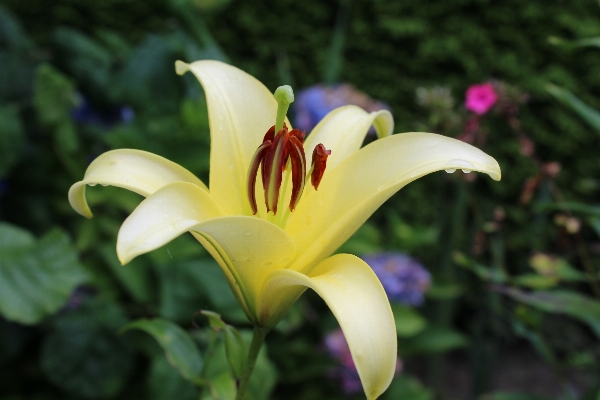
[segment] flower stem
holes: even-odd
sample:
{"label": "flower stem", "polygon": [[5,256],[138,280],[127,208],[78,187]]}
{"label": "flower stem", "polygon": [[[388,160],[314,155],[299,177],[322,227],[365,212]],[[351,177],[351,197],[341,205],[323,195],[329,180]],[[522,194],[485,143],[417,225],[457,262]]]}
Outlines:
{"label": "flower stem", "polygon": [[242,375],[237,391],[236,400],[244,400],[244,399],[252,373],[260,350],[264,342],[264,340],[269,330],[256,325],[254,328],[253,336],[246,362],[245,369]]}

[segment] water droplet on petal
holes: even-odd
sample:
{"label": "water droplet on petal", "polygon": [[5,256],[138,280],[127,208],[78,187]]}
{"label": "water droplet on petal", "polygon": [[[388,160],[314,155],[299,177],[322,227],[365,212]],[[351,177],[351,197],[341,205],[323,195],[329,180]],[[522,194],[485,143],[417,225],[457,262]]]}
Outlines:
{"label": "water droplet on petal", "polygon": [[457,170],[455,169],[447,169],[444,171],[450,174],[455,172]]}
{"label": "water droplet on petal", "polygon": [[471,170],[474,169],[474,165],[469,162],[465,160],[459,159],[454,159],[449,161],[445,164],[452,168],[456,168],[467,169]]}
{"label": "water droplet on petal", "polygon": [[92,187],[98,185],[95,183],[90,183],[87,185]]}
{"label": "water droplet on petal", "polygon": [[473,171],[470,170],[468,169],[462,169],[462,172],[466,174],[467,174]]}
{"label": "water droplet on petal", "polygon": [[106,187],[110,185],[107,184],[101,184],[101,186]]}

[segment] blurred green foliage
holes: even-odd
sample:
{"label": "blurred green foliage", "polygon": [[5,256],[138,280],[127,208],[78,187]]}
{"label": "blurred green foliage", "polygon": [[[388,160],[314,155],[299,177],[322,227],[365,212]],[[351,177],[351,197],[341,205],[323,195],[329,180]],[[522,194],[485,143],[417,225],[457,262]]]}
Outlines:
{"label": "blurred green foliage", "polygon": [[[416,182],[391,199],[339,250],[360,255],[384,250],[403,251],[419,258],[435,277],[424,309],[393,306],[405,369],[382,398],[443,399],[452,396],[441,378],[453,368],[449,354],[470,354],[468,373],[474,381],[463,398],[529,400],[546,398],[533,394],[496,392],[490,380],[503,353],[531,346],[553,371],[560,390],[553,399],[598,399],[600,369],[598,272],[600,228],[597,111],[600,107],[600,54],[593,39],[600,34],[600,11],[596,2],[451,0],[445,1],[386,0],[325,2],[194,0],[81,0],[3,0],[0,12],[0,316],[0,398],[15,399],[199,399],[230,399],[235,391],[241,354],[249,340],[248,325],[217,265],[193,238],[186,236],[123,267],[116,258],[114,244],[120,224],[142,198],[115,188],[87,187],[89,203],[97,216],[88,221],[72,212],[66,197],[70,185],[81,178],[90,160],[107,150],[126,147],[150,151],[183,165],[207,182],[209,163],[209,122],[202,90],[192,76],[176,76],[173,61],[212,58],[231,61],[272,88],[288,82],[300,88],[322,82],[348,82],[392,107],[398,132],[425,129],[453,136],[460,135],[468,118],[460,96],[469,85],[493,79],[507,83],[509,93],[528,94],[517,110],[493,112],[480,119],[484,150],[496,158],[504,171],[501,183],[440,173]],[[325,379],[335,364],[321,348],[324,335],[338,326],[319,298],[308,293],[269,337],[250,387],[252,398],[318,399],[344,398],[336,381]],[[441,85],[442,102],[427,102],[428,88]],[[195,313],[204,308],[221,314],[210,324]],[[559,163],[560,173],[543,172],[551,162]],[[535,153],[526,155],[523,139],[534,143]],[[411,363],[429,365],[425,374]]]}

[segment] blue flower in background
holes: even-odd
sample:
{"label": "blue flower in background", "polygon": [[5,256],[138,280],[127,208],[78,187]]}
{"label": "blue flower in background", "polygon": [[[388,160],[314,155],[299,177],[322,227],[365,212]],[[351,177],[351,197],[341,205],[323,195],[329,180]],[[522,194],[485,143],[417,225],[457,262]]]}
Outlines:
{"label": "blue flower in background", "polygon": [[388,296],[390,301],[401,303],[406,305],[417,306],[422,304],[424,300],[424,294],[431,284],[431,275],[418,261],[402,253],[382,253],[363,257],[364,261],[369,264],[380,280]]}
{"label": "blue flower in background", "polygon": [[299,92],[293,105],[295,114],[294,127],[309,133],[329,112],[336,108],[346,105],[356,105],[370,112],[376,111],[390,108],[385,103],[373,99],[364,93],[359,91],[349,84],[341,84],[333,86],[316,85],[303,90]]}
{"label": "blue flower in background", "polygon": [[78,106],[71,111],[71,116],[74,121],[81,124],[95,125],[103,128],[108,129],[119,123],[129,123],[134,119],[135,115],[133,110],[130,106],[113,107],[107,110],[101,110],[94,107],[83,95],[79,94]]}

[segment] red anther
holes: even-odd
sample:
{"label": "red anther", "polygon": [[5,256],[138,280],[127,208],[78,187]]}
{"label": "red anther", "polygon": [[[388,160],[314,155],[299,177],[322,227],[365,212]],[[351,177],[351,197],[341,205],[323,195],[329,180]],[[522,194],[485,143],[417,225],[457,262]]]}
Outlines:
{"label": "red anther", "polygon": [[298,129],[293,129],[290,133],[291,136],[294,136],[299,139],[300,143],[302,144],[304,143],[305,135],[306,137],[305,131],[302,131]]}
{"label": "red anther", "polygon": [[[263,140],[263,144],[267,141],[271,141],[272,142],[274,141],[275,133],[275,125],[273,125],[267,132],[264,137]],[[267,180],[265,164],[264,162],[262,163],[261,174],[263,185],[263,190],[266,191],[266,183],[265,183]],[[284,128],[288,128],[284,124]]]}
{"label": "red anther", "polygon": [[[273,141],[275,134],[275,126],[273,125],[266,133],[263,139],[263,143],[267,141]],[[285,123],[284,126],[285,128]]]}
{"label": "red anther", "polygon": [[277,212],[277,208],[280,188],[282,183],[282,176],[285,165],[284,162],[287,154],[287,144],[289,140],[289,135],[287,129],[283,127],[277,134],[269,152],[268,153],[265,158],[265,164],[267,180],[265,187],[265,200],[267,211],[272,211],[275,215]]}
{"label": "red anther", "polygon": [[323,144],[318,144],[315,148],[312,155],[312,166],[313,168],[311,176],[311,183],[316,190],[317,190],[326,168],[327,157],[331,154],[331,150],[327,150]]}
{"label": "red anther", "polygon": [[248,197],[253,214],[257,212],[255,192],[256,177],[260,166],[266,207],[268,212],[272,211],[276,215],[284,171],[289,159],[291,166],[292,190],[289,208],[293,211],[298,203],[304,189],[306,176],[306,160],[303,145],[305,133],[297,129],[289,131],[285,123],[283,127],[276,134],[274,126],[270,128],[264,136],[263,141],[256,151],[249,167],[247,186]]}
{"label": "red anther", "polygon": [[306,170],[306,162],[304,150],[301,140],[295,135],[290,137],[288,144],[289,154],[291,160],[292,180],[293,185],[290,203],[290,211],[294,210],[299,201],[305,186]]}
{"label": "red anther", "polygon": [[259,146],[254,155],[251,161],[249,170],[248,174],[247,185],[247,192],[249,200],[253,215],[257,214],[257,207],[255,193],[255,186],[258,169],[261,162],[269,150],[271,146],[271,140],[266,140]]}

